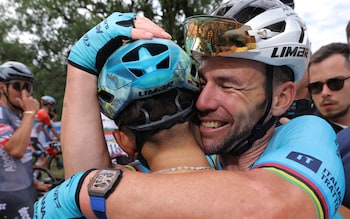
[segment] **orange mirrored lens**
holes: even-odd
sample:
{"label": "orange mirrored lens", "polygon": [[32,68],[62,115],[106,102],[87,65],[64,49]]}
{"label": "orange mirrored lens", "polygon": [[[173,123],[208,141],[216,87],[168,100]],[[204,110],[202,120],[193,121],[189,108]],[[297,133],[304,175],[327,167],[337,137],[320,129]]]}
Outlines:
{"label": "orange mirrored lens", "polygon": [[247,25],[242,24],[231,19],[209,16],[193,16],[184,21],[185,29],[185,44],[187,52],[198,53],[201,55],[216,56],[239,52],[245,52],[252,49],[256,49],[256,41],[254,36],[249,35],[248,31],[252,29]]}

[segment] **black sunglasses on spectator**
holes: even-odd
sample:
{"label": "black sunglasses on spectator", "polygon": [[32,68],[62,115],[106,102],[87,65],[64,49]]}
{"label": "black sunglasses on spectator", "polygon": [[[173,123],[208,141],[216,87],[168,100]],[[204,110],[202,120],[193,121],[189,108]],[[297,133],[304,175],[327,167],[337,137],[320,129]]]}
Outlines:
{"label": "black sunglasses on spectator", "polygon": [[334,78],[328,79],[325,83],[320,81],[318,82],[310,83],[308,86],[309,92],[312,94],[318,94],[322,92],[324,84],[326,84],[328,88],[332,91],[336,91],[341,90],[344,86],[345,79],[346,80],[350,78],[350,75],[349,77],[341,78]]}
{"label": "black sunglasses on spectator", "polygon": [[24,89],[28,91],[28,93],[30,93],[31,94],[33,90],[33,84],[28,82],[20,81],[18,81],[14,82],[9,82],[5,84],[12,85],[13,89],[15,89],[15,90],[20,92],[21,91]]}

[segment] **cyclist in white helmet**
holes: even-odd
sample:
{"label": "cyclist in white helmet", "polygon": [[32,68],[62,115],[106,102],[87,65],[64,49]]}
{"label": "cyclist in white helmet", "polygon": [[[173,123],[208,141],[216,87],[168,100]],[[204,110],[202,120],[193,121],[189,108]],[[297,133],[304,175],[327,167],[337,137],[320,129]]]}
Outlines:
{"label": "cyclist in white helmet", "polygon": [[[305,71],[309,56],[309,45],[306,28],[303,22],[291,8],[276,0],[238,0],[225,3],[210,16],[198,16],[187,19],[185,23],[186,48],[200,63],[201,91],[196,104],[199,114],[202,149],[209,154],[219,152],[224,171],[199,171],[183,174],[140,174],[132,172],[121,172],[111,175],[99,173],[97,179],[109,179],[99,191],[87,186],[88,182],[96,173],[80,173],[69,179],[69,191],[79,191],[79,202],[73,201],[72,194],[64,196],[71,201],[62,208],[80,209],[83,213],[93,217],[97,200],[101,203],[98,214],[110,218],[217,218],[334,218],[344,196],[344,172],[335,141],[336,135],[326,121],[314,116],[304,116],[297,118],[282,126],[275,128],[275,118],[283,114],[293,102],[295,94],[295,81],[299,81]],[[100,71],[111,47],[121,45],[123,39],[140,38],[144,30],[156,35],[157,29],[142,18],[127,14],[115,13],[89,32],[73,46],[69,57],[68,76],[68,86],[66,90],[65,103],[68,107],[64,109],[66,155],[69,163],[69,176],[78,170],[85,170],[92,167],[109,166],[108,162],[102,160],[101,155],[108,159],[108,152],[104,152],[104,147],[97,147],[99,139],[103,142],[103,134],[96,133],[99,127],[96,123],[94,133],[90,130],[71,141],[68,135],[79,125],[68,121],[71,116],[80,117],[79,124],[91,124],[92,119],[99,116],[98,107],[90,104],[97,104],[96,87],[97,78],[85,72],[97,75]],[[78,160],[83,161],[81,150],[92,163],[72,164]],[[78,93],[84,100],[77,103],[74,93]],[[83,84],[84,94],[78,92]],[[92,148],[91,142],[96,143]]]}

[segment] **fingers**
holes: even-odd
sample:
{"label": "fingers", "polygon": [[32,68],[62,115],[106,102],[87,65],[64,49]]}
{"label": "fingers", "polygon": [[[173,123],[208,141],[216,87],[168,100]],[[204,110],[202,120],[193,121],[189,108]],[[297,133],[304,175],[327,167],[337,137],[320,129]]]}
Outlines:
{"label": "fingers", "polygon": [[281,117],[283,118],[280,118],[279,122],[283,125],[284,124],[285,124],[291,120],[286,117]]}
{"label": "fingers", "polygon": [[27,90],[25,89],[23,89],[21,93],[22,97],[22,99],[23,99],[27,98],[31,96]]}
{"label": "fingers", "polygon": [[24,112],[25,111],[32,111],[37,112],[38,108],[39,110],[39,105],[40,105],[38,101],[31,96],[24,88],[21,93],[21,98],[17,98],[18,101],[20,105]]}
{"label": "fingers", "polygon": [[133,29],[131,33],[131,37],[134,39],[150,39],[154,37],[169,39],[171,39],[171,35],[168,33],[162,28],[153,22],[149,19],[145,17],[137,17],[134,21],[135,28]]}

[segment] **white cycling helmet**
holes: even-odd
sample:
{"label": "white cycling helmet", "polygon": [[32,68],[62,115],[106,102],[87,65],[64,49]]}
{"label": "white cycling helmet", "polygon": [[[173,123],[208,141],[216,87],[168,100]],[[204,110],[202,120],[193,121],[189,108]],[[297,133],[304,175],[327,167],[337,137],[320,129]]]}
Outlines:
{"label": "white cycling helmet", "polygon": [[199,59],[203,56],[221,56],[234,57],[255,60],[274,66],[281,66],[285,65],[292,69],[294,73],[295,81],[299,81],[306,70],[310,55],[310,43],[307,34],[307,30],[304,23],[292,8],[277,0],[232,0],[218,7],[210,16],[194,16],[185,20],[185,36],[186,50],[192,53],[195,59]]}
{"label": "white cycling helmet", "polygon": [[29,69],[27,66],[20,62],[14,61],[8,61],[0,65],[0,81],[4,81],[17,80],[27,80],[31,82],[33,82],[33,74]]}

